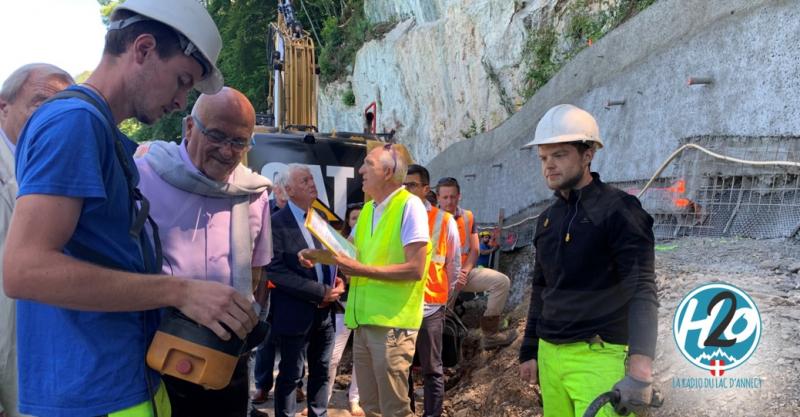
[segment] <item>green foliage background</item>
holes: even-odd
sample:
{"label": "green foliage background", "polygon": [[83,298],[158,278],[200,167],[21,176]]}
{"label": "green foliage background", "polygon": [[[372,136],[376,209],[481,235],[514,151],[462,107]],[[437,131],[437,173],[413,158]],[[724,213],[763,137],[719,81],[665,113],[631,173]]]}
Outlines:
{"label": "green foliage background", "polygon": [[[266,112],[269,104],[267,94],[269,79],[272,75],[269,68],[266,50],[266,40],[269,24],[277,20],[277,0],[206,0],[203,1],[219,28],[224,44],[218,64],[228,85],[241,91],[249,98],[258,112]],[[567,62],[584,48],[656,1],[652,0],[579,0],[569,5],[565,13],[569,19],[563,34],[559,35],[551,24],[530,32],[525,47],[525,85],[521,94],[526,99],[530,97],[554,75]],[[296,16],[315,41],[322,84],[343,78],[351,72],[357,51],[365,42],[391,30],[395,22],[371,25],[364,14],[364,0],[293,0]],[[124,122],[122,129],[132,138],[140,141],[154,139],[179,140],[181,132],[181,120],[189,111],[197,98],[196,94],[190,96],[186,110],[163,118],[150,127],[131,120]],[[98,0],[101,18],[106,23],[115,6],[125,0]],[[355,105],[355,97],[351,89],[342,95],[342,102],[349,106]],[[484,122],[474,121],[468,133],[473,135],[479,132]],[[506,109],[511,115],[514,108],[504,91]],[[494,71],[489,66],[490,77]]]}
{"label": "green foliage background", "polygon": [[529,34],[524,47],[524,57],[527,69],[522,96],[527,99],[534,95],[536,91],[544,85],[560,70],[563,65],[585,48],[657,1],[658,0],[578,0],[566,8],[565,15],[569,18],[563,34],[566,44],[559,48],[559,36],[552,24],[533,31]]}
{"label": "green foliage background", "polygon": [[[267,112],[269,101],[267,96],[268,83],[270,75],[266,53],[266,40],[269,24],[277,20],[277,0],[206,0],[205,5],[220,30],[224,46],[217,64],[224,76],[226,85],[242,91],[252,102],[257,112]],[[329,82],[343,76],[354,61],[356,51],[370,35],[371,27],[364,15],[363,0],[294,0],[293,4],[297,18],[306,30],[310,32],[315,41],[322,82]],[[188,114],[196,99],[196,94],[189,96],[187,108],[182,112],[177,112],[163,118],[150,127],[131,120],[123,123],[123,131],[137,141],[156,139],[179,140],[181,133],[181,119]],[[97,0],[100,6],[100,14],[105,24],[115,6],[125,0]]]}

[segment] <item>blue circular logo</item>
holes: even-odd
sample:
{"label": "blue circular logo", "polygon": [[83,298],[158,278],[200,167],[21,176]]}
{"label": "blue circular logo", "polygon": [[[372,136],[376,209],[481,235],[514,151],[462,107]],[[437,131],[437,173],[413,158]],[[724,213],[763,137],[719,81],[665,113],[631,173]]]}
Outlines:
{"label": "blue circular logo", "polygon": [[754,353],[760,340],[762,324],[759,311],[751,297],[739,288],[725,283],[713,283],[696,288],[683,298],[676,311],[673,324],[673,332],[677,346],[685,358],[698,367],[711,371],[712,376],[722,376],[725,371],[735,368],[743,363]]}

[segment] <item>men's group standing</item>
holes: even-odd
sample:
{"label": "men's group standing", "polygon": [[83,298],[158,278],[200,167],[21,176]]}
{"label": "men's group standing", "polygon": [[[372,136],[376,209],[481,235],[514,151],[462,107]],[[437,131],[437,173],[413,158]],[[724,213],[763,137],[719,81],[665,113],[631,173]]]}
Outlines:
{"label": "men's group standing", "polygon": [[[15,417],[23,413],[46,417],[247,416],[249,388],[248,351],[239,358],[228,387],[211,391],[178,378],[159,375],[145,364],[145,355],[165,308],[175,309],[224,340],[247,337],[259,320],[258,307],[267,305],[271,334],[262,347],[281,355],[274,391],[276,417],[294,416],[298,409],[296,393],[307,373],[305,415],[326,417],[337,367],[351,331],[353,338],[353,384],[349,397],[352,415],[407,417],[415,415],[412,364],[416,355],[423,371],[423,416],[442,416],[445,393],[441,341],[449,303],[462,291],[488,292],[487,306],[479,324],[485,350],[509,346],[518,336],[502,317],[510,291],[510,277],[477,262],[493,250],[481,246],[474,214],[460,206],[461,188],[456,178],[444,177],[435,184],[436,206],[427,200],[432,190],[429,170],[408,161],[394,144],[369,150],[359,169],[367,202],[348,211],[346,234],[356,249],[355,258],[335,253],[325,264],[314,261],[323,245],[304,225],[319,195],[310,169],[293,163],[272,182],[241,164],[252,143],[256,114],[249,99],[224,83],[216,64],[223,44],[216,26],[202,5],[194,0],[127,0],[112,13],[101,62],[85,83],[78,85],[62,70],[42,63],[19,68],[0,89],[0,150],[2,278],[4,294],[0,295],[0,417]],[[614,387],[622,394],[616,412],[640,411],[650,400],[657,302],[654,285],[652,220],[633,197],[601,182],[589,165],[602,143],[594,118],[574,106],[556,107],[545,115],[530,146],[536,146],[547,185],[556,192],[554,203],[538,220],[531,307],[520,355],[522,380],[541,381],[546,416],[579,416],[592,396]],[[181,143],[154,141],[140,158],[132,158],[137,146],[117,128],[128,117],[150,125],[168,113],[185,108],[190,89],[202,92],[183,124]],[[272,372],[271,358],[257,374],[258,398],[267,397],[258,375]]]}

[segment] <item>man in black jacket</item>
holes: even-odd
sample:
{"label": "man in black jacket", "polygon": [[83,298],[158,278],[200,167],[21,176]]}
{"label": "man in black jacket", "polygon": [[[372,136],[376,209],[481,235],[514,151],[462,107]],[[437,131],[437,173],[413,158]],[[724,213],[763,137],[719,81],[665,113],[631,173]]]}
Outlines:
{"label": "man in black jacket", "polygon": [[307,387],[308,415],[312,417],[327,417],[328,393],[328,370],[334,339],[334,328],[332,304],[344,291],[344,285],[341,279],[336,277],[335,269],[326,265],[317,264],[309,269],[299,263],[297,252],[307,248],[323,248],[304,226],[305,215],[317,197],[317,193],[312,174],[306,166],[298,164],[289,164],[286,174],[279,183],[289,197],[288,205],[272,215],[273,258],[266,270],[268,278],[273,288],[270,295],[270,309],[273,337],[281,356],[275,388],[275,417],[295,416],[295,390],[302,377],[304,359],[308,364],[308,382]]}
{"label": "man in black jacket", "polygon": [[[532,295],[525,334],[520,353],[521,377],[531,382],[540,381],[545,417],[581,416],[591,401],[601,393],[614,389],[619,390],[621,398],[614,411],[622,415],[641,412],[651,401],[652,368],[657,332],[657,298],[655,286],[653,220],[642,208],[637,198],[600,181],[599,175],[590,171],[590,165],[596,150],[603,146],[596,121],[588,112],[571,105],[559,105],[549,110],[538,124],[534,140],[525,147],[536,146],[547,186],[555,192],[555,201],[539,217],[534,242],[536,249]],[[614,416],[608,405],[597,415]]]}

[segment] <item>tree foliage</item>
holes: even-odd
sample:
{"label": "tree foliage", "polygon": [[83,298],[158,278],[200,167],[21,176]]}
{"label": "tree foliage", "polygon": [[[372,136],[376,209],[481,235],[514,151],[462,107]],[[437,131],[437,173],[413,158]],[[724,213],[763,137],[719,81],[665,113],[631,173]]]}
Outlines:
{"label": "tree foliage", "polygon": [[[257,112],[266,112],[269,101],[267,93],[269,79],[271,75],[266,49],[267,36],[269,24],[277,20],[277,0],[206,0],[206,7],[219,28],[224,44],[217,64],[225,79],[225,84],[241,91],[250,99]],[[293,0],[296,17],[315,40],[322,81],[330,81],[340,77],[351,67],[356,52],[370,33],[370,26],[364,15],[363,0]],[[187,109],[163,118],[151,126],[128,122],[126,127],[132,138],[140,141],[154,139],[179,140],[181,133],[181,120],[189,112],[197,97],[196,93],[189,98]],[[101,17],[106,23],[114,7],[125,0],[98,0]]]}

